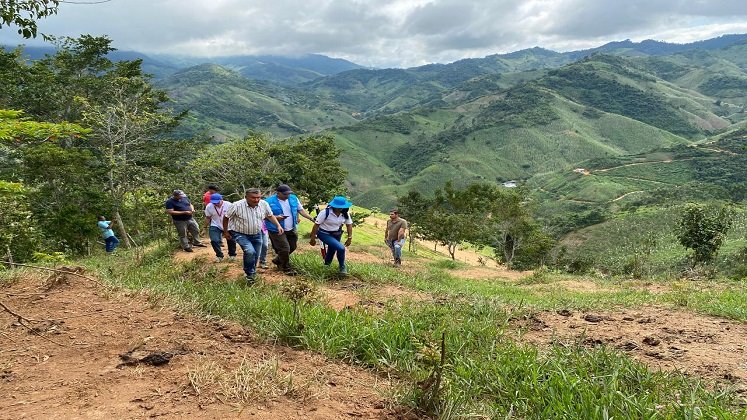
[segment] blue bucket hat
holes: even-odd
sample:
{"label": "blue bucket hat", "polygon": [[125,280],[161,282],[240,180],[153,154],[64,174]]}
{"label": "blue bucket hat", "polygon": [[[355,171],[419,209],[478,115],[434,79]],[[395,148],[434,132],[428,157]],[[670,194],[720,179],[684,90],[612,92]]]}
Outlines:
{"label": "blue bucket hat", "polygon": [[216,204],[223,200],[223,199],[222,195],[218,193],[215,193],[210,195],[210,202],[214,204]]}
{"label": "blue bucket hat", "polygon": [[350,208],[352,206],[352,202],[348,201],[346,197],[344,196],[338,195],[333,198],[328,204],[329,206],[333,208],[344,209]]}

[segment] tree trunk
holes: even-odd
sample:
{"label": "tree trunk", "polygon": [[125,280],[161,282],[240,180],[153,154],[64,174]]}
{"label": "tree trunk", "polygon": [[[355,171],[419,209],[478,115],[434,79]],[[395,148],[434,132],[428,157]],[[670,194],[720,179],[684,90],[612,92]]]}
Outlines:
{"label": "tree trunk", "polygon": [[10,268],[15,268],[15,266],[11,250],[9,245],[6,245],[8,262]]}
{"label": "tree trunk", "polygon": [[132,248],[133,245],[130,239],[129,235],[126,230],[120,214],[117,209],[114,213],[114,219],[119,229],[120,235],[123,241],[126,248]]}
{"label": "tree trunk", "polygon": [[455,252],[457,247],[457,243],[450,243],[447,245],[447,249],[453,261],[454,259],[455,261]]}

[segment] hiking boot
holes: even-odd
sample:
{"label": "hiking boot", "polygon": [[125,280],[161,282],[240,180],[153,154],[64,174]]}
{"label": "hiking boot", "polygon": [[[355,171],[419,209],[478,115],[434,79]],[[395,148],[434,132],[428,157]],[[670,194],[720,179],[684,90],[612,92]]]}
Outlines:
{"label": "hiking boot", "polygon": [[256,279],[255,275],[247,275],[245,280],[247,286],[253,286],[255,283],[256,285]]}
{"label": "hiking boot", "polygon": [[193,249],[191,248],[187,248],[183,249],[185,252],[193,252]]}
{"label": "hiking boot", "polygon": [[397,258],[394,263],[396,266],[400,266],[401,264],[401,259]]}
{"label": "hiking boot", "polygon": [[269,267],[267,263],[265,262],[260,262],[260,268],[264,269],[268,269]]}
{"label": "hiking boot", "polygon": [[196,243],[194,244],[193,245],[193,246],[198,247],[208,247],[205,244],[201,243]]}
{"label": "hiking boot", "polygon": [[215,264],[216,263],[219,263],[223,261],[223,257],[217,257],[217,255],[214,259]]}
{"label": "hiking boot", "polygon": [[229,262],[232,262],[236,260],[236,256],[229,256],[228,259]]}
{"label": "hiking boot", "polygon": [[339,272],[341,276],[346,277],[348,274],[347,268],[344,265],[342,268],[341,266]]}

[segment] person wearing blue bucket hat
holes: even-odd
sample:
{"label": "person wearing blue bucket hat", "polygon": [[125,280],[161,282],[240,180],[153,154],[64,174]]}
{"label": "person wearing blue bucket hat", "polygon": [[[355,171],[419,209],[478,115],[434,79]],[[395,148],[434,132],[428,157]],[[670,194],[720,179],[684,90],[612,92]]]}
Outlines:
{"label": "person wearing blue bucket hat", "polygon": [[[333,198],[328,204],[327,208],[318,214],[314,225],[311,232],[310,245],[315,246],[317,238],[329,247],[324,260],[325,266],[330,266],[336,254],[339,264],[339,270],[342,275],[348,275],[345,259],[346,247],[350,246],[352,239],[352,219],[349,213],[349,210],[352,204],[346,197],[338,195]],[[341,241],[343,233],[342,226],[345,225],[347,233],[347,238],[344,244]]]}

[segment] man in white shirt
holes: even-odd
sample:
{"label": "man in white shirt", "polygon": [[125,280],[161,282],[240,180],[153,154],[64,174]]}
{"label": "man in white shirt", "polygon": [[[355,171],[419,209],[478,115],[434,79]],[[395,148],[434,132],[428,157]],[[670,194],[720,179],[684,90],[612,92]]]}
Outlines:
{"label": "man in white shirt", "polygon": [[[231,203],[223,199],[222,195],[218,193],[214,193],[210,195],[210,201],[204,210],[206,227],[208,229],[211,245],[216,255],[215,262],[220,262],[225,258],[221,248],[223,236],[223,218]],[[227,241],[229,261],[233,261],[236,256],[236,243],[231,237]]]}
{"label": "man in white shirt", "polygon": [[314,223],[314,220],[303,207],[298,198],[293,192],[289,186],[285,184],[280,184],[276,189],[276,193],[269,197],[265,200],[269,205],[273,214],[283,222],[283,231],[278,232],[272,224],[268,222],[265,223],[276,257],[271,261],[288,276],[296,274],[290,264],[290,256],[297,247],[298,236],[296,228],[299,221],[299,215]]}
{"label": "man in white shirt", "polygon": [[272,223],[273,227],[282,235],[283,229],[267,203],[261,199],[261,191],[257,188],[253,188],[246,191],[245,198],[232,204],[223,217],[223,233],[224,237],[233,239],[243,250],[243,267],[248,285],[254,285],[257,261],[262,245],[262,235],[261,224],[266,220]]}

